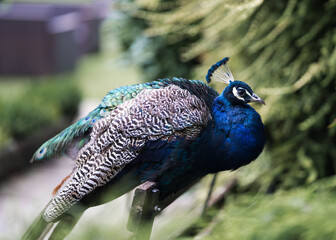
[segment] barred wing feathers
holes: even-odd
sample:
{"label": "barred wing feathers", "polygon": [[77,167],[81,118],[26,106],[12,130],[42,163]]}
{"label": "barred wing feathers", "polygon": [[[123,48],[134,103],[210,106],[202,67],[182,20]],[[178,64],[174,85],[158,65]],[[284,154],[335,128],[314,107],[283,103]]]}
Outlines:
{"label": "barred wing feathers", "polygon": [[39,160],[45,160],[58,157],[63,153],[66,153],[71,158],[75,159],[79,151],[90,139],[90,133],[94,124],[102,118],[109,114],[112,111],[119,105],[137,96],[143,89],[153,89],[165,87],[169,84],[169,81],[155,81],[153,82],[120,87],[109,92],[103,99],[101,104],[87,115],[76,122],[52,138],[47,141],[36,151],[31,160],[31,162]]}
{"label": "barred wing feathers", "polygon": [[112,111],[94,125],[90,136],[91,140],[80,151],[76,160],[76,167],[67,182],[66,181],[56,194],[47,208],[44,214],[45,221],[52,221],[56,219],[82,198],[96,188],[104,185],[119,173],[124,167],[138,156],[147,142],[161,139],[170,141],[181,136],[191,139],[196,138],[211,118],[209,106],[200,98],[190,92],[176,85],[170,85],[160,89],[150,89],[141,91],[136,97],[119,105]]}

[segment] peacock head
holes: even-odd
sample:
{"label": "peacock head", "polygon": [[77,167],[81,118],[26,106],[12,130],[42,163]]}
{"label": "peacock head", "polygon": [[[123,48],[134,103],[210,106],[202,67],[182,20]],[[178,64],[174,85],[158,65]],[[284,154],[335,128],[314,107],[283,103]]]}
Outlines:
{"label": "peacock head", "polygon": [[233,76],[229,68],[227,63],[230,58],[226,57],[219,61],[210,68],[206,77],[207,82],[209,83],[213,80],[221,82],[228,84],[228,86],[223,90],[222,96],[226,99],[233,105],[244,105],[250,102],[255,102],[265,104],[263,100],[255,94],[249,85],[241,81],[234,80]]}
{"label": "peacock head", "polygon": [[223,96],[233,105],[241,105],[246,104],[250,102],[255,102],[263,104],[265,104],[265,102],[260,97],[255,94],[248,84],[245,83],[241,81],[233,81],[227,86],[223,92]]}

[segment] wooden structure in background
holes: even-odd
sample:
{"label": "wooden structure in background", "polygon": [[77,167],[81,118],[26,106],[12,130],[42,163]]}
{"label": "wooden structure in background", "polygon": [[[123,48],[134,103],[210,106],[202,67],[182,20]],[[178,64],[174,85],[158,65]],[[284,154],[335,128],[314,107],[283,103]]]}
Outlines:
{"label": "wooden structure in background", "polygon": [[0,11],[0,74],[7,75],[35,75],[56,74],[73,70],[79,57],[83,54],[98,51],[100,46],[99,39],[99,28],[102,21],[107,13],[108,6],[106,1],[101,0],[88,4],[60,4],[38,3],[12,3],[2,4]]}

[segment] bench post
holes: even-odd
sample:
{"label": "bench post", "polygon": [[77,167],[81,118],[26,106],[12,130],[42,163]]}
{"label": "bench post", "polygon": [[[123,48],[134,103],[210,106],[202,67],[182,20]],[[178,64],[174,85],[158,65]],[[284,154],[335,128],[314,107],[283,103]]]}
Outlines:
{"label": "bench post", "polygon": [[135,240],[149,240],[151,233],[154,220],[158,206],[157,207],[160,192],[157,188],[157,183],[148,181],[144,183],[137,187],[135,191],[128,221],[127,225],[127,229],[135,234]]}

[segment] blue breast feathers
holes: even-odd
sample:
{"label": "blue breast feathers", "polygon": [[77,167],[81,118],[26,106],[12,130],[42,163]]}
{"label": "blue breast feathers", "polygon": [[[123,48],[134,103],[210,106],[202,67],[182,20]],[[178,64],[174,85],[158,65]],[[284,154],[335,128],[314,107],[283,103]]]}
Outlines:
{"label": "blue breast feathers", "polygon": [[265,142],[265,133],[264,126],[258,113],[251,107],[247,104],[245,105],[233,106],[222,95],[215,99],[212,109],[213,118],[212,127],[210,123],[200,137],[200,141],[199,145],[202,146],[198,155],[202,163],[201,165],[210,172],[217,172],[225,170],[233,170],[247,164],[256,159],[263,149]]}

